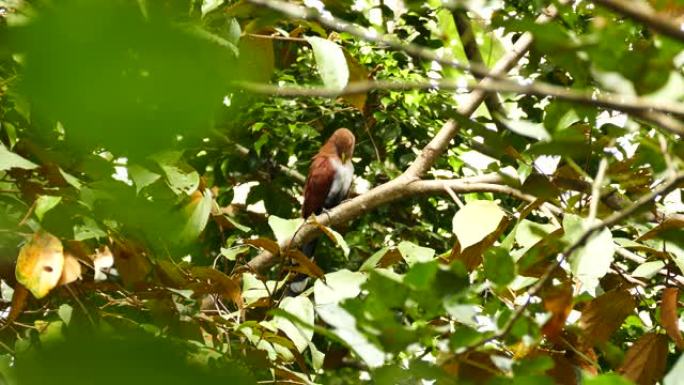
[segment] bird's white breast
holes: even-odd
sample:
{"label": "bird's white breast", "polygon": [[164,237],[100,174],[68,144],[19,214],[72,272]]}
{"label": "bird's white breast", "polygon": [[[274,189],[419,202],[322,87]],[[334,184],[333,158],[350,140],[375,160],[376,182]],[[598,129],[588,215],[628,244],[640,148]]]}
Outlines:
{"label": "bird's white breast", "polygon": [[329,191],[327,200],[336,196],[342,196],[341,200],[346,196],[352,183],[354,171],[352,162],[349,159],[346,163],[342,163],[339,159],[332,159],[332,165],[335,170],[335,176]]}

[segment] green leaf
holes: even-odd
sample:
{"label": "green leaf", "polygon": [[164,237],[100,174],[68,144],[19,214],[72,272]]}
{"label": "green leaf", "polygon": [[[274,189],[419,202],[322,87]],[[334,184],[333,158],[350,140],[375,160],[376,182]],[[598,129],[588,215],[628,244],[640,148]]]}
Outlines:
{"label": "green leaf", "polygon": [[6,171],[15,168],[25,169],[27,170],[34,169],[38,167],[38,165],[26,159],[7,149],[4,145],[0,143],[0,171]]}
{"label": "green leaf", "polygon": [[[606,373],[593,377],[589,378],[585,378],[581,383],[585,385],[633,385],[632,382],[619,375],[615,373]],[[669,385],[682,384],[679,382],[667,383],[667,376],[665,379],[665,385]]]}
{"label": "green leaf", "polygon": [[238,255],[247,251],[250,248],[247,246],[234,246],[236,247],[225,248],[221,248],[220,251],[222,256],[223,256],[230,261],[235,261],[237,256]]}
{"label": "green leaf", "polygon": [[485,277],[494,283],[499,286],[506,286],[514,280],[516,276],[516,266],[514,260],[506,250],[498,247],[492,247],[486,251],[483,259],[484,271]]}
{"label": "green leaf", "polygon": [[301,218],[293,219],[285,219],[278,217],[274,215],[270,215],[268,219],[268,223],[272,230],[275,236],[278,243],[282,244],[295,234],[296,231],[301,227],[305,220]]}
{"label": "green leaf", "polygon": [[[684,354],[682,354],[672,368],[667,374],[664,378],[664,385],[677,385],[684,384]],[[589,384],[592,385],[605,385],[603,384]]]}
{"label": "green leaf", "polygon": [[306,37],[306,39],[312,46],[319,73],[325,85],[330,88],[337,90],[341,90],[345,88],[348,82],[350,74],[342,48],[335,43],[319,37]]}
{"label": "green leaf", "polygon": [[155,154],[152,158],[156,161],[163,171],[168,185],[175,194],[184,194],[189,195],[198,189],[200,179],[199,178],[199,174],[193,169],[180,161],[182,154],[178,152],[164,152],[166,153]]}
{"label": "green leaf", "polygon": [[134,164],[128,165],[128,173],[134,183],[136,187],[136,192],[139,193],[145,187],[150,185],[156,181],[161,178],[161,175],[153,172],[141,166]]}
{"label": "green leaf", "polygon": [[62,304],[58,309],[58,314],[61,320],[68,326],[72,317],[73,308],[69,305],[67,304]]}
{"label": "green leaf", "polygon": [[326,227],[327,231],[331,234],[332,234],[334,238],[333,241],[342,249],[344,256],[348,258],[350,251],[350,249],[348,245],[341,234],[340,234],[336,231],[328,227]]}
{"label": "green leaf", "polygon": [[452,223],[453,227],[453,232],[457,237],[462,250],[481,241],[487,236],[495,231],[498,227],[505,214],[494,201],[482,200],[477,200],[469,202],[454,215]]}
{"label": "green leaf", "polygon": [[[296,325],[284,317],[276,316],[274,321],[278,329],[282,331],[294,344],[297,349],[301,354],[308,346],[313,337],[313,329]],[[314,325],[314,307],[310,300],[306,297],[302,296],[296,297],[286,297],[280,303],[279,308],[296,317],[300,320],[310,325]]]}
{"label": "green leaf", "polygon": [[214,10],[223,4],[224,0],[203,0],[202,2],[201,11],[203,16],[210,12]]}
{"label": "green leaf", "polygon": [[41,195],[36,199],[35,213],[39,220],[42,221],[44,214],[53,208],[62,200],[61,196]]}
{"label": "green leaf", "polygon": [[662,269],[667,265],[664,261],[649,261],[651,262],[646,262],[640,265],[632,272],[631,276],[637,278],[642,278],[649,279],[653,277]]}
{"label": "green leaf", "polygon": [[409,266],[413,265],[419,262],[427,262],[432,261],[435,255],[435,250],[427,247],[422,247],[411,242],[406,241],[402,241],[397,247],[402,256]]}
{"label": "green leaf", "polygon": [[314,284],[314,301],[316,306],[329,304],[338,303],[345,299],[357,297],[361,290],[361,285],[365,282],[367,278],[366,274],[351,271],[345,269],[330,273],[325,275],[325,281],[321,280],[316,280]]}
{"label": "green leaf", "polygon": [[95,220],[88,217],[83,217],[83,224],[75,225],[73,230],[74,232],[74,239],[77,241],[81,241],[89,239],[98,238],[102,238],[107,236],[106,232],[102,230]]}
{"label": "green leaf", "polygon": [[607,274],[614,257],[615,247],[610,230],[604,229],[598,234],[593,236],[586,242],[585,246],[575,252],[569,257],[572,271],[575,276],[582,284],[585,290],[593,292],[599,283],[599,279]]}
{"label": "green leaf", "polygon": [[181,232],[180,237],[181,243],[193,241],[198,237],[207,225],[213,204],[213,198],[209,189],[205,189],[204,193],[199,197],[195,198],[183,209],[187,216],[187,220],[184,227]]}
{"label": "green leaf", "polygon": [[68,173],[67,173],[60,168],[59,170],[61,175],[62,175],[69,185],[70,185],[80,190],[82,186],[82,184],[79,179]]}
{"label": "green leaf", "polygon": [[544,127],[543,123],[536,123],[524,120],[512,120],[502,119],[505,125],[512,131],[520,135],[534,139],[540,141],[547,141],[551,140],[551,137]]}
{"label": "green leaf", "polygon": [[367,259],[362,265],[359,269],[359,271],[366,272],[370,270],[374,269],[390,248],[387,245],[376,252]]}

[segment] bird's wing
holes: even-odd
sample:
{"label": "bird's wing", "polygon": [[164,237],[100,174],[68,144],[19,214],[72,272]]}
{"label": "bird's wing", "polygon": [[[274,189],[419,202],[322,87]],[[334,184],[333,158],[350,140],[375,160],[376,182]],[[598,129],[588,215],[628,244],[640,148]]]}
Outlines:
{"label": "bird's wing", "polygon": [[312,161],[306,183],[304,193],[304,200],[302,212],[304,218],[308,218],[313,213],[319,214],[323,207],[331,186],[335,177],[336,171],[334,167],[328,158],[324,156],[317,156]]}

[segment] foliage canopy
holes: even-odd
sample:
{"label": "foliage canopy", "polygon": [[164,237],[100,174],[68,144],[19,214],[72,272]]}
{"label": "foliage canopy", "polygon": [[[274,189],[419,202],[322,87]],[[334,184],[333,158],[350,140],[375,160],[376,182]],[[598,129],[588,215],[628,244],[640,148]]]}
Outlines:
{"label": "foliage canopy", "polygon": [[[684,35],[679,27],[684,11],[681,1],[365,0],[353,1],[205,0],[0,0],[0,212],[0,266],[3,325],[0,329],[0,380],[9,384],[106,383],[383,384],[501,384],[674,385],[684,383],[679,286],[684,285],[684,146]],[[341,126],[356,133],[354,192],[350,200],[316,218],[299,219],[301,191],[309,161],[328,135]],[[283,295],[288,281],[302,272],[312,278],[307,291],[296,296]],[[315,261],[309,261],[296,248],[315,237],[320,238]]]}

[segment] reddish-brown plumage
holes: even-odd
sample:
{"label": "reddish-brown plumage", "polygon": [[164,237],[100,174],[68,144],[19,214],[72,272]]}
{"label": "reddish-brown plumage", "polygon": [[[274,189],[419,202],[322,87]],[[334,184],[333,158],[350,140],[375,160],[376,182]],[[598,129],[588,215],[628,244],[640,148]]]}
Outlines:
{"label": "reddish-brown plumage", "polygon": [[346,198],[351,182],[353,171],[351,160],[355,143],[355,138],[352,132],[344,127],[336,130],[313,158],[310,167],[305,186],[302,212],[304,219],[313,214],[320,214],[322,210],[333,207]]}

